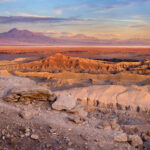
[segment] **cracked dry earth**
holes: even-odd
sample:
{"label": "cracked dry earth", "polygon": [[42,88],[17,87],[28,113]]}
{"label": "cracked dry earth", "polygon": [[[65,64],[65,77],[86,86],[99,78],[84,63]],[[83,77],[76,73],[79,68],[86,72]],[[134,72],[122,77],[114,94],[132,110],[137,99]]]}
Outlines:
{"label": "cracked dry earth", "polygon": [[[112,109],[104,108],[100,108],[92,106],[86,106],[79,104],[77,106],[84,116],[79,113],[68,111],[57,111],[52,109],[49,102],[33,102],[26,104],[22,102],[18,103],[9,103],[1,101],[0,102],[0,149],[5,150],[85,150],[128,150],[141,149],[150,150],[150,117],[147,113],[127,111]],[[129,135],[139,135],[137,139],[133,143],[127,139]],[[24,117],[22,114],[21,116],[22,112],[27,113]]]}

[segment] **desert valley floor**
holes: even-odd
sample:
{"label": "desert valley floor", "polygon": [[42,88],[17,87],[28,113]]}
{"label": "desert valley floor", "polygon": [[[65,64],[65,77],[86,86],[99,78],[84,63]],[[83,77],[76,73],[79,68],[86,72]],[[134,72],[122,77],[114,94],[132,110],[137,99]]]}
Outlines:
{"label": "desert valley floor", "polygon": [[5,47],[0,47],[0,134],[0,149],[5,150],[150,150],[150,54],[150,47],[22,47]]}

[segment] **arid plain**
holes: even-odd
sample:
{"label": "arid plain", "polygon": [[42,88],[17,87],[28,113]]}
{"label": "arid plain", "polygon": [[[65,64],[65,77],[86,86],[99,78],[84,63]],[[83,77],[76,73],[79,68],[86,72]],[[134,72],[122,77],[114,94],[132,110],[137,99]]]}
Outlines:
{"label": "arid plain", "polygon": [[68,56],[74,56],[90,58],[97,59],[111,59],[115,58],[122,59],[131,59],[135,60],[150,59],[150,47],[142,46],[119,46],[115,47],[117,46],[80,46],[58,46],[60,47],[52,46],[31,46],[33,47],[27,46],[0,46],[0,54],[1,54],[0,58],[1,60],[5,58],[5,54],[9,56],[10,53],[13,60],[13,58],[12,56],[16,57],[25,56],[30,56],[29,54],[36,56],[42,57],[43,56],[47,57],[56,53],[61,53]]}
{"label": "arid plain", "polygon": [[4,46],[0,48],[0,111],[0,116],[3,123],[0,124],[2,130],[0,133],[1,138],[0,142],[1,144],[0,148],[15,149],[40,149],[46,149],[82,150],[86,149],[93,150],[132,150],[141,149],[150,150],[150,47],[88,47],[67,46],[57,47],[27,47],[21,46],[12,47]]}

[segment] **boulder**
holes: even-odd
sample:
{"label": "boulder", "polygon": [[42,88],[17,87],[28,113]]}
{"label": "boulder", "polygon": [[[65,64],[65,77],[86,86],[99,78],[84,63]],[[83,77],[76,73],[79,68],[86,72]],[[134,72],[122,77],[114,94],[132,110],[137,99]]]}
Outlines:
{"label": "boulder", "polygon": [[28,120],[32,119],[34,115],[34,112],[30,111],[22,111],[22,113],[21,111],[19,115],[23,118],[23,119]]}
{"label": "boulder", "polygon": [[76,105],[76,101],[71,95],[67,94],[63,94],[58,96],[56,101],[52,104],[52,108],[56,110],[69,110],[73,109]]}
{"label": "boulder", "polygon": [[118,121],[118,119],[116,118],[112,120],[111,119],[110,123],[112,130],[117,130],[117,131],[121,130],[121,128],[119,124],[117,123]]}
{"label": "boulder", "polygon": [[69,115],[68,120],[76,124],[80,124],[84,122],[85,120],[86,122],[86,119],[82,117],[78,116],[73,115],[75,116],[70,116]]}
{"label": "boulder", "polygon": [[99,127],[97,128],[102,129],[111,130],[111,126],[109,121],[105,121],[103,122],[97,126]]}
{"label": "boulder", "polygon": [[129,142],[131,142],[131,145],[135,147],[139,146],[143,144],[143,142],[141,138],[142,137],[140,137],[137,135],[129,135],[128,138]]}
{"label": "boulder", "polygon": [[111,120],[105,121],[100,122],[97,126],[97,128],[102,129],[108,129],[111,130],[109,129],[113,130],[120,131],[121,129],[120,125],[117,123],[117,118]]}
{"label": "boulder", "polygon": [[79,115],[81,117],[87,117],[88,113],[89,112],[85,111],[85,106],[83,105],[77,105],[76,107],[71,110],[67,111],[69,113]]}
{"label": "boulder", "polygon": [[40,139],[38,138],[40,137],[36,134],[32,134],[31,137],[31,139],[36,140]]}
{"label": "boulder", "polygon": [[10,90],[6,95],[4,99],[5,101],[10,102],[15,102],[30,101],[45,101],[49,100],[52,94],[51,91],[46,88],[40,87],[33,87],[31,88],[15,88]]}
{"label": "boulder", "polygon": [[122,143],[123,142],[127,142],[128,141],[127,134],[125,133],[121,133],[116,135],[115,134],[114,141],[117,142],[121,142]]}

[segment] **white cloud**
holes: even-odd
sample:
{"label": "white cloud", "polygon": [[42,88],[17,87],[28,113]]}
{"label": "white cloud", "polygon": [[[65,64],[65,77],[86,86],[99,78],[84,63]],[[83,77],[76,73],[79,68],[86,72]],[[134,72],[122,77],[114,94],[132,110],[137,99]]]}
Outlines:
{"label": "white cloud", "polygon": [[29,17],[40,17],[40,18],[53,17],[51,16],[42,16],[34,14],[24,13],[20,13],[22,14],[18,14],[18,16]]}
{"label": "white cloud", "polygon": [[62,9],[58,9],[53,12],[56,14],[60,15],[64,12],[63,11]]}
{"label": "white cloud", "polygon": [[141,20],[137,20],[125,19],[110,19],[113,21],[123,22],[127,22],[140,23],[145,23],[145,21]]}

